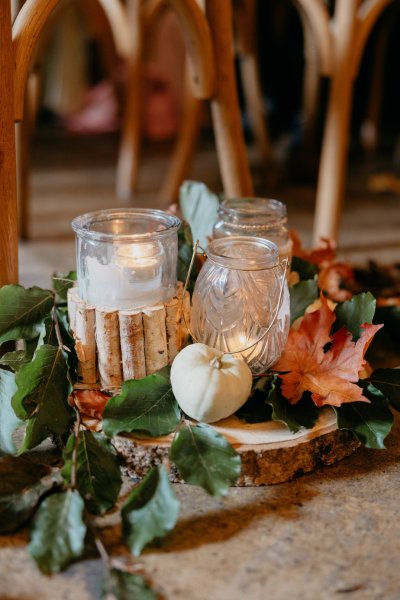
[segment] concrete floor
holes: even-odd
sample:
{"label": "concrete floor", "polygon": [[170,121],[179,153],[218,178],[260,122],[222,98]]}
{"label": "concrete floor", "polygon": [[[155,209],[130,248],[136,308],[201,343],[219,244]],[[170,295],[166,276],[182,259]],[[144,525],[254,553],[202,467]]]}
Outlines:
{"label": "concrete floor", "polygon": [[[164,600],[333,600],[345,597],[354,600],[398,600],[400,596],[400,576],[398,566],[400,547],[400,507],[398,496],[400,481],[400,428],[398,423],[385,451],[361,450],[334,467],[325,468],[290,483],[261,488],[233,488],[225,500],[211,498],[197,488],[181,485],[174,486],[182,504],[182,513],[176,529],[159,544],[147,549],[139,561]],[[32,241],[21,245],[21,278],[23,283],[48,285],[51,270],[74,268],[74,252],[70,221],[76,214],[116,204],[113,185],[116,147],[113,139],[67,140],[56,146],[45,140],[36,151],[34,163],[31,233]],[[0,539],[0,600],[91,600],[100,598],[102,567],[100,560],[87,560],[70,567],[66,572],[49,578],[40,574],[26,552],[27,530]],[[369,194],[365,189],[366,171],[356,166],[352,169],[341,234],[341,253],[349,258],[361,261],[371,256],[385,260],[400,258],[400,200],[397,196]],[[314,188],[310,186],[283,185],[274,195],[288,202],[291,227],[297,228],[307,241],[310,236]],[[144,160],[137,205],[160,205],[152,196],[168,156],[161,151],[153,160]],[[202,179],[218,191],[218,177],[213,150],[206,147],[194,161],[191,177]],[[132,561],[118,542],[120,523],[117,513],[100,522],[104,542],[113,555]]]}

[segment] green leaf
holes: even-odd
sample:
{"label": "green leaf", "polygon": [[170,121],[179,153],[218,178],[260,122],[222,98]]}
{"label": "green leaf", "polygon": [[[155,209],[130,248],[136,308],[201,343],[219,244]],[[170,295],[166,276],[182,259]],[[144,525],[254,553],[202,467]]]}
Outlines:
{"label": "green leaf", "polygon": [[75,340],[71,331],[70,327],[67,307],[62,307],[58,306],[55,311],[59,326],[62,341],[65,347],[69,349],[67,353],[67,358],[69,369],[69,377],[73,385],[77,380],[78,359],[75,350]]}
{"label": "green leaf", "polygon": [[48,316],[43,320],[42,325],[41,331],[38,339],[36,349],[45,344],[50,345],[57,346],[59,345],[56,333],[55,324],[52,316]]}
{"label": "green leaf", "polygon": [[39,336],[41,322],[50,312],[54,303],[54,298],[52,292],[36,287],[26,289],[18,285],[7,285],[0,288],[0,343],[11,340],[24,339],[31,339]]}
{"label": "green leaf", "polygon": [[54,481],[50,478],[44,479],[49,473],[49,469],[42,465],[38,465],[24,458],[7,456],[0,459],[0,533],[4,534],[14,532],[29,519],[36,509],[41,496],[52,487]]}
{"label": "green leaf", "polygon": [[266,403],[266,399],[272,391],[274,387],[274,382],[277,376],[264,376],[255,380],[253,384],[251,396],[247,402],[235,413],[237,417],[249,423],[258,423],[270,421],[272,417],[272,406]]}
{"label": "green leaf", "polygon": [[39,328],[39,336],[34,338],[30,340],[24,340],[25,351],[27,358],[31,362],[35,353],[39,346],[43,344],[44,327],[43,320]]}
{"label": "green leaf", "polygon": [[179,430],[172,444],[170,453],[172,461],[176,464],[178,470],[183,479],[188,483],[200,486],[212,495],[226,495],[230,485],[234,484],[240,475],[241,467],[241,460],[239,455],[227,440],[210,426],[203,424],[199,424],[195,426],[189,424]]}
{"label": "green leaf", "polygon": [[[76,461],[77,459],[77,489],[83,498],[89,511],[96,514],[102,514],[114,506],[118,497],[122,482],[117,454],[112,444],[102,433],[94,433],[90,431],[79,431]],[[63,454],[65,463],[62,473],[67,483],[71,483],[72,457],[75,441],[75,435],[71,434]]]}
{"label": "green leaf", "polygon": [[31,541],[27,549],[43,573],[52,573],[59,572],[71,562],[82,555],[84,548],[84,540],[86,532],[86,527],[82,519],[84,503],[78,492],[69,490],[49,496],[43,501],[35,517],[31,533]]}
{"label": "green leaf", "polygon": [[294,405],[290,404],[288,400],[284,398],[281,392],[280,387],[276,381],[274,390],[269,395],[266,401],[272,408],[272,419],[283,423],[287,426],[289,430],[295,433],[303,427],[307,429],[313,428],[318,418],[318,409],[312,400],[310,394],[304,393],[300,401]]}
{"label": "green leaf", "polygon": [[336,331],[342,327],[344,327],[351,332],[354,340],[358,340],[361,334],[360,327],[366,323],[372,323],[375,311],[376,301],[373,295],[369,292],[356,295],[349,300],[340,304],[335,308],[336,320],[333,327],[333,331]]}
{"label": "green leaf", "polygon": [[68,432],[74,419],[74,412],[68,403],[68,396],[72,388],[67,378],[68,370],[65,353],[58,347],[43,345],[37,351],[32,362],[21,368],[16,376],[17,391],[13,396],[12,405],[17,416],[28,421],[22,446],[18,452],[33,448],[50,436],[59,436]]}
{"label": "green leaf", "polygon": [[[185,283],[190,266],[193,252],[193,241],[190,226],[184,222],[178,232],[178,251],[177,274],[177,280]],[[187,289],[192,293],[196,279],[198,274],[198,270],[195,262],[192,268],[190,275]]]}
{"label": "green leaf", "polygon": [[385,448],[384,441],[391,430],[393,423],[393,416],[389,407],[388,402],[382,393],[372,385],[361,381],[357,384],[363,388],[363,395],[372,401],[370,404],[362,402],[347,403],[335,409],[338,427],[341,429],[351,430],[363,445],[369,448],[381,449]]}
{"label": "green leaf", "polygon": [[13,370],[13,372],[18,372],[20,368],[31,361],[31,357],[27,354],[25,350],[16,350],[18,351],[13,351],[5,353],[0,359],[0,365],[7,366]]}
{"label": "green leaf", "polygon": [[208,237],[212,237],[213,226],[217,220],[219,204],[219,197],[210,191],[204,183],[193,181],[184,181],[180,188],[179,197],[179,202],[183,218],[189,223],[193,236],[193,240],[199,240],[201,245],[205,248],[208,242]]}
{"label": "green leaf", "polygon": [[113,397],[108,401],[103,413],[103,431],[110,436],[116,435],[121,432],[143,432],[155,437],[167,434],[174,431],[180,420],[180,410],[172,392],[169,376],[169,369],[163,369],[157,373],[140,380],[131,380],[123,383],[120,395]]}
{"label": "green leaf", "polygon": [[305,281],[301,281],[289,288],[290,296],[290,306],[291,324],[299,317],[304,315],[306,308],[316,300],[318,296],[317,280],[307,280]]}
{"label": "green leaf", "polygon": [[16,448],[12,438],[14,432],[23,422],[16,416],[11,404],[11,400],[16,390],[15,378],[15,374],[7,370],[0,369],[0,453],[12,454],[16,452]]}
{"label": "green leaf", "polygon": [[157,600],[158,596],[149,586],[145,579],[140,575],[127,572],[113,567],[109,572],[105,583],[104,596],[102,596],[108,600],[110,600],[110,597],[116,600]]}
{"label": "green leaf", "polygon": [[124,539],[133,555],[138,556],[147,544],[157,538],[163,537],[166,533],[173,529],[178,518],[180,505],[169,481],[167,472],[164,466],[160,465],[151,469],[143,480],[129,495],[121,510]]}
{"label": "green leaf", "polygon": [[305,280],[314,279],[317,274],[318,270],[316,265],[294,255],[291,262],[291,270],[297,272],[301,280]]}
{"label": "green leaf", "polygon": [[398,411],[400,411],[400,368],[395,368],[393,369],[379,369],[373,372],[369,379],[373,386],[381,391],[388,400],[392,407]]}
{"label": "green leaf", "polygon": [[69,272],[57,272],[53,274],[52,279],[52,287],[53,289],[61,300],[67,301],[67,290],[74,286],[77,279],[77,275],[76,271],[71,271]]}

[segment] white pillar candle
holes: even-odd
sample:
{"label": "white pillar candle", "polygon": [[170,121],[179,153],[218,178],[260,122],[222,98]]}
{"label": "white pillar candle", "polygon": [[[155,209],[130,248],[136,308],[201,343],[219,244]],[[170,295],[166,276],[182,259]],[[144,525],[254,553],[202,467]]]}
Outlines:
{"label": "white pillar candle", "polygon": [[135,243],[131,244],[115,244],[109,260],[106,264],[99,256],[86,256],[86,279],[87,299],[89,303],[117,309],[131,309],[154,305],[162,301],[163,296],[162,279],[162,251],[157,244],[145,243],[146,244]]}

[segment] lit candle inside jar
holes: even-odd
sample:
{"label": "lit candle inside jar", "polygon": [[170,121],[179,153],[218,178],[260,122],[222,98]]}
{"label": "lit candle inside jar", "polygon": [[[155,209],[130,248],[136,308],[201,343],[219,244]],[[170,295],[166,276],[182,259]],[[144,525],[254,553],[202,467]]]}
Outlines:
{"label": "lit candle inside jar", "polygon": [[178,242],[177,232],[180,226],[180,219],[161,210],[133,208],[131,209],[109,209],[85,214],[75,218],[71,224],[76,233],[77,273],[79,295],[82,300],[97,307],[115,310],[125,310],[140,309],[166,302],[174,296],[176,289]]}
{"label": "lit candle inside jar", "polygon": [[207,247],[207,259],[197,278],[192,298],[191,329],[196,340],[220,350],[240,356],[245,360],[254,374],[264,373],[276,360],[282,352],[285,345],[289,329],[289,294],[283,267],[279,262],[277,245],[268,240],[249,236],[228,236],[212,240]]}
{"label": "lit candle inside jar", "polygon": [[86,258],[87,272],[87,300],[94,305],[103,305],[107,307],[122,309],[130,309],[153,305],[161,301],[163,296],[162,283],[162,250],[155,245],[149,243],[143,244],[136,243],[127,245],[116,244],[109,261],[103,262],[93,255]]}
{"label": "lit candle inside jar", "polygon": [[256,339],[248,339],[244,333],[238,333],[236,337],[231,341],[231,347],[233,353],[247,361],[251,360],[252,357],[260,355],[263,353],[263,348],[266,342],[264,338],[262,338],[262,334]]}

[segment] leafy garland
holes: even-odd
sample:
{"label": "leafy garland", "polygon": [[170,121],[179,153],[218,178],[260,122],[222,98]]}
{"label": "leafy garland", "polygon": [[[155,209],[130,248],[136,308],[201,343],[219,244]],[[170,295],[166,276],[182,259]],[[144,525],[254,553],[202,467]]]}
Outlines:
{"label": "leafy garland", "polygon": [[[83,555],[88,544],[94,542],[105,565],[104,592],[117,598],[134,597],[140,600],[149,600],[158,596],[134,562],[124,563],[110,558],[97,532],[94,516],[104,514],[115,506],[120,493],[122,482],[118,456],[111,439],[120,432],[131,432],[152,437],[175,433],[169,456],[185,482],[201,486],[212,495],[224,495],[240,475],[240,457],[228,442],[209,425],[189,422],[181,412],[172,392],[168,367],[143,379],[124,382],[120,394],[107,399],[103,414],[102,431],[91,431],[83,426],[78,392],[74,391],[77,374],[77,360],[67,318],[66,293],[76,278],[74,273],[53,277],[54,291],[10,285],[0,289],[0,533],[11,533],[32,518],[28,551],[44,573],[58,572]],[[151,541],[162,537],[174,528],[179,514],[179,503],[169,481],[167,464],[151,469],[126,498],[121,509],[123,540],[135,558]],[[380,449],[393,424],[392,408],[400,411],[400,369],[379,369],[357,383],[370,403],[354,402],[335,407],[338,427],[351,430],[365,446]],[[283,395],[283,376],[279,373],[270,373],[255,379],[250,399],[236,415],[249,422],[279,420],[293,431],[314,426],[320,410],[312,400],[311,393],[306,390],[297,404],[290,404]],[[290,288],[292,322],[304,316],[307,307],[318,299],[320,293],[317,266],[301,258],[295,258],[292,266],[299,280]],[[336,305],[334,329],[344,327],[356,340],[364,323],[372,323],[376,301],[370,293],[361,293]],[[186,226],[180,232],[178,275],[183,279],[190,261],[192,242],[190,228]],[[189,184],[188,196],[199,189]],[[208,218],[212,218],[215,202],[214,196]],[[55,443],[49,448],[45,446],[49,437]],[[17,449],[15,438],[23,437]]]}
{"label": "leafy garland", "polygon": [[[156,437],[175,431],[170,458],[186,482],[201,486],[212,495],[224,495],[240,475],[240,457],[226,440],[208,425],[191,423],[184,418],[172,393],[168,367],[144,379],[124,382],[120,395],[109,398],[103,414],[103,431],[98,432],[83,428],[79,406],[79,392],[74,391],[77,374],[77,360],[67,319],[66,290],[74,283],[75,273],[53,277],[54,292],[35,287],[28,289],[15,285],[4,286],[0,292],[0,534],[12,533],[32,518],[28,551],[44,574],[58,572],[83,555],[86,547],[94,542],[105,564],[104,594],[119,598],[134,597],[140,600],[149,600],[158,596],[134,564],[126,564],[110,559],[96,531],[94,516],[104,514],[116,505],[122,483],[119,458],[110,438],[122,431],[133,431]],[[138,556],[146,545],[173,529],[179,516],[179,502],[171,486],[166,464],[151,469],[124,501],[121,510],[123,540],[134,556]],[[18,349],[7,350],[11,342],[17,342]],[[22,440],[17,449],[15,444],[20,432]],[[49,448],[48,437],[55,443]]]}

